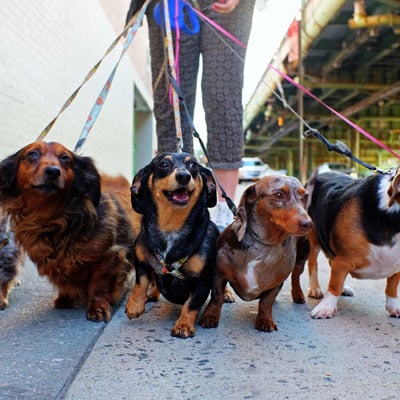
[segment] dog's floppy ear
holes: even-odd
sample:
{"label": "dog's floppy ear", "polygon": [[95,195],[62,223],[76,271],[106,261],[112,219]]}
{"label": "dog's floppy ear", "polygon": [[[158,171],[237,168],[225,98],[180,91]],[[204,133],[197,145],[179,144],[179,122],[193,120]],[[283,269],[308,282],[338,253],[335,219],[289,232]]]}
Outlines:
{"label": "dog's floppy ear", "polygon": [[217,203],[217,194],[216,183],[214,178],[210,170],[200,165],[200,173],[203,179],[204,184],[204,188],[202,189],[206,191],[206,200],[207,198],[206,204],[207,208],[211,208],[215,206]]}
{"label": "dog's floppy ear", "polygon": [[388,206],[391,207],[394,203],[396,201],[399,199],[400,189],[400,167],[398,167],[396,171],[396,174],[392,181],[387,193],[389,197],[389,201]]}
{"label": "dog's floppy ear", "polygon": [[19,154],[18,152],[3,160],[0,164],[0,201],[2,201],[13,198],[18,196],[17,180],[18,166]]}
{"label": "dog's floppy ear", "polygon": [[134,210],[140,214],[144,214],[146,205],[148,201],[148,186],[147,182],[151,174],[151,164],[150,164],[138,171],[133,180],[131,188],[131,203]]}
{"label": "dog's floppy ear", "polygon": [[246,231],[247,224],[247,220],[245,207],[240,205],[238,208],[235,218],[231,226],[233,231],[236,235],[237,238],[239,242],[242,241]]}
{"label": "dog's floppy ear", "polygon": [[74,156],[74,161],[73,165],[74,173],[74,182],[73,186],[74,192],[78,192],[80,194],[88,195],[91,199],[94,205],[99,205],[101,191],[100,184],[100,176],[94,164],[93,160],[89,157]]}
{"label": "dog's floppy ear", "polygon": [[246,188],[242,195],[240,202],[238,206],[238,210],[233,223],[232,224],[232,228],[235,233],[237,237],[238,241],[242,241],[246,231],[248,215],[255,199],[256,199],[256,189],[254,184]]}

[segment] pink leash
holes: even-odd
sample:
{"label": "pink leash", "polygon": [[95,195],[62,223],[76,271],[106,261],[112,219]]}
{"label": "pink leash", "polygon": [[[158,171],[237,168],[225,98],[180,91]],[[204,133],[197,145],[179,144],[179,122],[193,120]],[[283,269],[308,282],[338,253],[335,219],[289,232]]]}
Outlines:
{"label": "pink leash", "polygon": [[234,36],[212,20],[206,16],[199,10],[195,7],[194,7],[185,0],[184,1],[185,3],[192,8],[195,13],[202,19],[204,20],[227,37],[243,48],[246,48],[247,46]]}
{"label": "pink leash", "polygon": [[400,154],[397,153],[389,147],[377,139],[369,133],[359,126],[341,114],[325,103],[317,97],[310,91],[303,86],[296,82],[286,74],[281,71],[274,66],[270,64],[268,67],[277,73],[286,80],[293,85],[311,97],[330,111],[349,125],[356,130],[362,134],[376,144],[390,153],[395,157],[400,158]]}

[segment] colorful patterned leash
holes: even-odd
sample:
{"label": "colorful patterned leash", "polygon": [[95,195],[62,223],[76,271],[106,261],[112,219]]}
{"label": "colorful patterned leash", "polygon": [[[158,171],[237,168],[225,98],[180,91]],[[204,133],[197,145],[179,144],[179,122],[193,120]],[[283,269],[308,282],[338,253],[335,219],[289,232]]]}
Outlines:
{"label": "colorful patterned leash", "polygon": [[[164,21],[165,25],[166,37],[166,41],[168,60],[170,73],[173,78],[177,81],[177,77],[173,45],[172,32],[171,25],[168,0],[163,0]],[[175,89],[171,86],[172,98],[172,103],[174,114],[177,142],[177,151],[181,152],[183,148],[183,139],[181,122],[179,104],[179,97]]]}
{"label": "colorful patterned leash", "polygon": [[90,132],[97,118],[109,92],[113,80],[118,67],[123,57],[133,40],[137,31],[141,25],[147,7],[151,0],[146,0],[141,8],[132,18],[128,25],[131,25],[129,31],[119,58],[111,73],[103,87],[96,101],[91,110],[83,128],[80,136],[74,148],[74,152],[79,153],[85,143]]}
{"label": "colorful patterned leash", "polygon": [[[102,62],[116,46],[121,39],[123,37],[128,34],[128,36],[122,53],[117,65],[118,65],[122,57],[133,38],[141,23],[148,5],[152,0],[146,0],[139,12],[134,15],[128,23],[123,31],[111,44],[103,56],[88,73],[79,87],[74,91],[61,108],[55,117],[43,130],[37,138],[38,141],[43,140],[52,128],[59,117],[71,104],[81,89],[92,77],[98,69]],[[100,95],[96,102],[96,114],[94,117],[89,115],[88,120],[92,119],[93,122],[89,128],[90,129],[93,125],[102,106],[104,101],[100,101],[101,104],[97,104],[101,95]],[[106,84],[102,91],[108,91],[110,87],[116,69],[115,67]],[[83,145],[85,138],[80,138],[77,145],[78,149]],[[103,95],[103,100],[106,98]],[[89,133],[89,130],[86,135]]]}

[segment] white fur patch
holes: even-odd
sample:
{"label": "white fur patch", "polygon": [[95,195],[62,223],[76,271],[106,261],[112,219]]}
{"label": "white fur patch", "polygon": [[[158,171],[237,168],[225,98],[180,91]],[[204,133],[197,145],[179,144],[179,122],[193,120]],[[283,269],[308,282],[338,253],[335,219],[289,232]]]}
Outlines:
{"label": "white fur patch", "polygon": [[359,279],[383,279],[394,274],[395,273],[400,271],[400,234],[398,234],[394,237],[395,245],[391,247],[387,246],[380,246],[370,245],[369,254],[368,253],[369,266],[355,271],[354,272]]}
{"label": "white fur patch", "polygon": [[181,234],[178,232],[169,232],[163,236],[167,243],[167,245],[166,249],[163,255],[164,258],[171,250],[172,249],[179,246],[181,239]]}
{"label": "white fur patch", "polygon": [[311,317],[315,319],[327,319],[332,318],[335,314],[337,310],[337,303],[339,296],[335,296],[329,292],[327,294],[320,302],[311,312]]}
{"label": "white fur patch", "polygon": [[255,268],[259,261],[257,260],[253,260],[248,263],[247,267],[246,280],[248,287],[247,291],[249,294],[256,293],[259,289],[259,287],[257,281],[257,277],[255,272]]}

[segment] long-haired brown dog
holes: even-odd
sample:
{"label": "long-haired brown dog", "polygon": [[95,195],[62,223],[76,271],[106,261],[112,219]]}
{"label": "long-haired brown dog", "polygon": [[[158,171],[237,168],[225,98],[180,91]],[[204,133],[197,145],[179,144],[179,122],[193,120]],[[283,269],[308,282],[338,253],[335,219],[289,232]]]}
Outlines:
{"label": "long-haired brown dog", "polygon": [[18,245],[17,246],[14,240],[14,234],[10,228],[10,224],[6,214],[0,209],[0,310],[5,309],[8,305],[8,295],[12,288],[19,283],[17,277],[19,270],[23,265],[23,253]]}
{"label": "long-haired brown dog", "polygon": [[265,177],[249,187],[243,192],[235,219],[222,233],[217,242],[218,247],[217,266],[210,301],[200,320],[200,325],[206,328],[217,327],[220,318],[221,308],[224,301],[224,291],[228,281],[234,290],[243,300],[248,301],[259,299],[259,311],[254,326],[258,330],[271,332],[278,329],[272,317],[272,308],[274,301],[286,279],[293,270],[296,262],[296,254],[297,236],[304,236],[311,228],[312,222],[305,209],[308,196],[306,191],[297,179],[292,177],[274,174]]}
{"label": "long-haired brown dog", "polygon": [[69,308],[83,301],[87,300],[87,319],[94,321],[110,321],[112,304],[120,300],[126,289],[125,285],[130,274],[133,270],[133,261],[132,248],[140,223],[140,216],[133,211],[130,204],[130,184],[124,177],[100,176],[91,158],[77,156],[61,144],[53,142],[35,142],[26,146],[0,163],[0,205],[10,217],[16,240],[35,264],[40,275],[46,276],[53,285],[58,288],[58,295],[54,301],[55,308]]}

